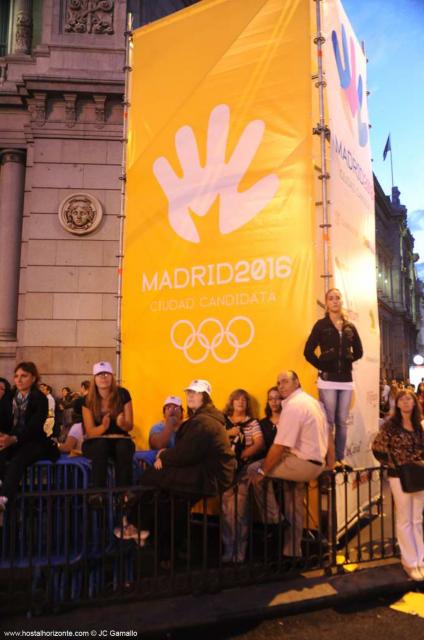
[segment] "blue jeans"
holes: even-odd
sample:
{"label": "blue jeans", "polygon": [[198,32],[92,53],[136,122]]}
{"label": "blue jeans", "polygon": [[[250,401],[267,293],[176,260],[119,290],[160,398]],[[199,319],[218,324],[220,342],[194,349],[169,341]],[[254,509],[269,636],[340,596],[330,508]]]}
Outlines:
{"label": "blue jeans", "polygon": [[328,421],[331,428],[335,427],[335,454],[336,460],[343,460],[345,453],[347,437],[347,419],[352,397],[352,390],[319,389],[319,399],[324,405]]}

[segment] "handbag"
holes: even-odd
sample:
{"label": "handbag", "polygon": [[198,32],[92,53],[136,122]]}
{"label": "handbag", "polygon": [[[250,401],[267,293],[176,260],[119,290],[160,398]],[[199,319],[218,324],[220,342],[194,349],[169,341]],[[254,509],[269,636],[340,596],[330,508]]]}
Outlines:
{"label": "handbag", "polygon": [[424,490],[424,461],[417,461],[404,464],[397,467],[402,488],[405,493],[412,493]]}
{"label": "handbag", "polygon": [[[412,493],[424,490],[424,460],[415,461],[398,465],[393,455],[389,455],[398,473],[403,492],[408,493]],[[423,441],[422,432],[420,438],[422,443]]]}

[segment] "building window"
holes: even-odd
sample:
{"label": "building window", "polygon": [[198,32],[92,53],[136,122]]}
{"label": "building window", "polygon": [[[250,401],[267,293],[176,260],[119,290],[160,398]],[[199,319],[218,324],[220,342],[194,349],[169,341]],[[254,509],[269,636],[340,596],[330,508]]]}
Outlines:
{"label": "building window", "polygon": [[10,50],[11,18],[11,0],[1,0],[0,3],[0,57],[8,54]]}

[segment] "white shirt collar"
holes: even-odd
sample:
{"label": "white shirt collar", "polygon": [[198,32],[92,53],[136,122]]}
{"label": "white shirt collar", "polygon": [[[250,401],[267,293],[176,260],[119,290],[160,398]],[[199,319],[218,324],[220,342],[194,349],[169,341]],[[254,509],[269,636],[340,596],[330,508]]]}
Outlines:
{"label": "white shirt collar", "polygon": [[302,390],[301,386],[294,391],[286,398],[282,401],[282,407],[290,400],[304,391]]}

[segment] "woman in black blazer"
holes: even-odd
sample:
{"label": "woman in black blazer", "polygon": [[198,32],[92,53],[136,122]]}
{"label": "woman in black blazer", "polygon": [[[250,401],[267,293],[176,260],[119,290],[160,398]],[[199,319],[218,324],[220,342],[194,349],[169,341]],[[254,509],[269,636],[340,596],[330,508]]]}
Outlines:
{"label": "woman in black blazer", "polygon": [[59,453],[57,447],[46,435],[43,428],[48,414],[48,401],[46,396],[38,389],[39,375],[35,364],[31,362],[22,362],[15,367],[14,380],[16,391],[13,398],[13,422],[10,434],[0,433],[0,478],[2,482],[0,489],[0,512],[5,509],[7,503],[13,501],[16,495],[20,481],[27,467],[38,460],[46,458],[53,461],[57,460]]}

